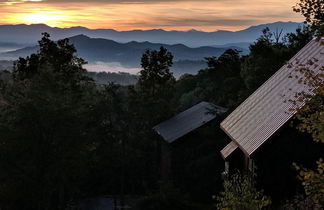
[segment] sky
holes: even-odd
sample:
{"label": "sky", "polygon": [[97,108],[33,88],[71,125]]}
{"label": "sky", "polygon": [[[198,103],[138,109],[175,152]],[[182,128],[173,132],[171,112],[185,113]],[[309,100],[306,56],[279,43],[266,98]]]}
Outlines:
{"label": "sky", "polygon": [[100,28],[109,28],[121,31],[139,29],[145,30],[150,29],[181,30],[192,30],[210,31],[225,30],[236,31],[255,25],[280,21],[287,21],[302,22],[303,19],[300,15],[293,12],[292,8],[298,0],[195,0],[178,0],[174,1],[168,0],[0,0],[0,25],[9,24],[30,24],[43,23],[55,27],[65,27],[82,26],[93,29]]}

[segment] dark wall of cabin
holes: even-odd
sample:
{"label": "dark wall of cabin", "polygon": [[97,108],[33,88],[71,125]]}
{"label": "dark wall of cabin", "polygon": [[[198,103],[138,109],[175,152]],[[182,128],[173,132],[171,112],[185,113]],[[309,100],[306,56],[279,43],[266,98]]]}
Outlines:
{"label": "dark wall of cabin", "polygon": [[229,174],[233,174],[244,170],[245,168],[245,155],[238,147],[226,160],[228,163],[229,161]]}
{"label": "dark wall of cabin", "polygon": [[271,195],[274,205],[278,205],[285,200],[290,198],[295,194],[296,190],[302,190],[301,186],[297,179],[297,172],[294,170],[292,165],[294,162],[300,165],[313,168],[315,163],[324,152],[323,144],[315,143],[309,135],[300,132],[288,125],[286,125],[274,136],[258,149],[252,157],[255,162],[257,169],[256,168],[258,183],[263,183],[260,187],[264,189],[266,194]]}
{"label": "dark wall of cabin", "polygon": [[188,192],[191,199],[198,201],[212,201],[212,196],[218,193],[222,188],[222,179],[221,174],[224,170],[224,162],[219,152],[226,144],[226,136],[219,127],[219,121],[215,120],[190,133],[179,139],[170,145],[172,160],[172,170],[171,174],[173,182],[182,192]]}

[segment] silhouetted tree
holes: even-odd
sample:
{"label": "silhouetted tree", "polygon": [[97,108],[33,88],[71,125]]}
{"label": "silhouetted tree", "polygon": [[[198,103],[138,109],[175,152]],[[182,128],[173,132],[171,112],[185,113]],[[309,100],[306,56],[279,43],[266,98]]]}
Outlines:
{"label": "silhouetted tree", "polygon": [[312,40],[314,36],[314,32],[310,29],[310,26],[305,26],[302,28],[297,28],[295,33],[289,33],[284,37],[285,43],[289,49],[292,53],[296,53],[301,49],[308,43]]}
{"label": "silhouetted tree", "polygon": [[[143,69],[140,72],[139,82],[138,83],[143,103],[144,101],[143,107],[145,111],[150,122],[156,123],[163,119],[167,118],[171,112],[171,105],[170,100],[172,99],[174,88],[175,83],[175,79],[170,71],[170,67],[172,66],[173,62],[173,56],[165,47],[161,47],[159,51],[153,50],[147,50],[143,55],[141,59],[141,65]],[[160,112],[156,112],[157,109]]]}
{"label": "silhouetted tree", "polygon": [[82,193],[82,185],[87,177],[90,160],[90,156],[92,145],[92,132],[90,124],[94,123],[93,110],[95,92],[94,85],[84,74],[85,70],[82,68],[83,60],[74,56],[75,48],[65,40],[55,42],[51,41],[48,34],[44,34],[40,44],[39,52],[26,58],[20,58],[15,66],[13,74],[13,80],[1,86],[0,94],[7,103],[0,106],[0,131],[1,135],[0,142],[0,155],[0,175],[3,185],[0,186],[0,195],[1,209],[43,209],[47,210],[56,209],[63,209],[71,202],[81,197]]}
{"label": "silhouetted tree", "polygon": [[139,84],[143,92],[149,96],[154,98],[158,94],[164,94],[164,91],[169,91],[175,81],[174,77],[170,71],[170,67],[172,66],[173,62],[173,56],[170,52],[169,53],[165,47],[161,47],[159,51],[152,50],[147,50],[143,55],[141,59],[141,65],[143,69],[140,72]]}
{"label": "silhouetted tree", "polygon": [[324,4],[323,0],[300,0],[300,2],[296,4],[297,5],[293,7],[294,12],[301,13],[305,18],[305,23],[311,24],[313,30],[316,31],[317,35],[322,36],[324,35]]}
{"label": "silhouetted tree", "polygon": [[208,67],[206,76],[210,79],[210,84],[206,84],[206,89],[210,88],[211,90],[208,96],[210,98],[209,101],[211,101],[218,105],[226,107],[232,107],[236,106],[239,102],[238,98],[242,97],[241,96],[241,91],[244,87],[244,84],[240,75],[242,59],[238,50],[228,49],[220,56],[218,58],[214,57],[206,58],[207,63]]}
{"label": "silhouetted tree", "polygon": [[250,45],[250,54],[246,57],[242,66],[241,75],[243,79],[248,90],[248,94],[249,94],[258,88],[262,84],[272,75],[283,65],[285,61],[289,60],[292,54],[287,47],[283,42],[274,42],[273,35],[268,28],[265,28],[261,36],[254,44]]}

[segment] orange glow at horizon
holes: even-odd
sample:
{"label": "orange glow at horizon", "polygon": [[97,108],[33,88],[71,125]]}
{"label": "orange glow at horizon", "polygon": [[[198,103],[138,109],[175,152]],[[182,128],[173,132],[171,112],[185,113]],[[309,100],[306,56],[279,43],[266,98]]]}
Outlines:
{"label": "orange glow at horizon", "polygon": [[236,0],[230,1],[226,0],[214,1],[205,0],[195,1],[190,0],[172,1],[154,1],[150,2],[147,0],[129,3],[114,1],[114,3],[108,3],[104,1],[89,1],[83,0],[78,3],[72,0],[62,0],[58,1],[50,0],[5,0],[0,3],[0,13],[2,17],[0,20],[0,24],[35,24],[42,23],[54,27],[63,27],[84,26],[92,29],[101,28],[109,28],[119,30],[148,29],[159,28],[167,30],[188,30],[193,29],[205,31],[228,30],[234,31],[243,29],[248,27],[254,25],[279,21],[291,21],[302,22],[304,18],[292,11],[292,6],[296,4],[296,0]]}
{"label": "orange glow at horizon", "polygon": [[20,21],[25,23],[26,24],[40,24],[38,23],[46,24],[52,27],[56,26],[60,26],[66,17],[66,16],[61,13],[63,12],[55,11],[46,11],[48,12],[37,11],[37,12],[29,14],[23,14],[16,16],[18,17],[13,17],[15,21],[16,20],[20,20]]}

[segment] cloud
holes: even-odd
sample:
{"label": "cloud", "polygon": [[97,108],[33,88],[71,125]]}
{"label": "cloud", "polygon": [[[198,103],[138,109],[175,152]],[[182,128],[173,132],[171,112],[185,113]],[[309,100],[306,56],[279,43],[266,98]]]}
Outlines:
{"label": "cloud", "polygon": [[[58,2],[62,3],[62,2],[66,3],[83,2],[100,3],[108,3],[106,4],[113,3],[158,3],[169,2],[167,3],[174,2],[172,3],[181,2],[195,2],[192,0],[92,0],[94,1],[90,0],[44,0],[47,2]],[[219,0],[222,1],[229,1],[227,0]]]}
{"label": "cloud", "polygon": [[37,2],[38,3],[42,2],[44,0],[6,0],[2,2],[0,2],[0,5],[10,6],[11,5],[17,4],[26,3],[30,2],[35,3]]}
{"label": "cloud", "polygon": [[[34,3],[36,2],[41,3],[60,4],[79,3],[89,3],[94,4],[98,3],[109,4],[141,4],[156,3],[160,3],[169,2],[167,3],[174,2],[190,2],[190,0],[175,0],[177,1],[171,0],[5,0],[1,3],[5,5],[10,5],[22,3]],[[225,1],[227,0],[223,0]]]}
{"label": "cloud", "polygon": [[218,16],[211,17],[152,17],[147,20],[128,22],[127,21],[127,25],[132,28],[137,28],[143,25],[150,28],[175,28],[180,27],[194,29],[206,27],[213,27],[217,26],[219,27],[223,26],[228,27],[239,27],[243,25],[246,26],[257,24],[259,23],[256,19],[234,18],[229,19]]}
{"label": "cloud", "polygon": [[0,20],[0,24],[27,23],[38,23],[38,22],[60,27],[83,26],[90,28],[112,28],[118,30],[145,29],[160,28],[168,30],[188,30],[193,28],[199,30],[209,31],[222,30],[239,30],[254,25],[278,21],[302,21],[302,17],[292,11],[291,7],[295,4],[295,0],[212,0],[201,0],[197,1],[189,0],[178,0],[174,1],[168,0],[41,0],[25,0],[21,1],[17,0],[5,0],[0,7],[0,13],[2,17]]}

